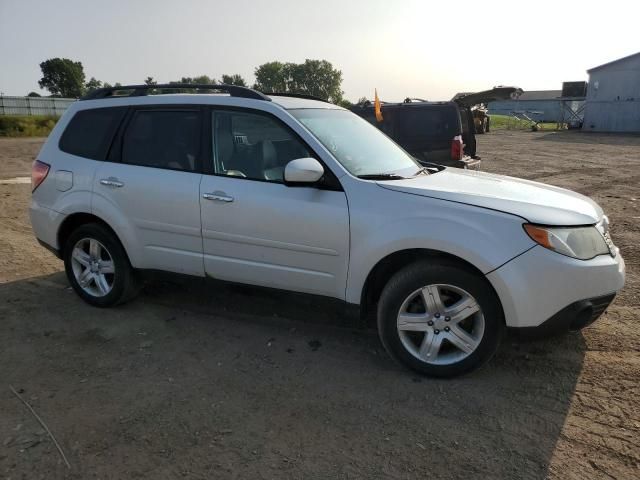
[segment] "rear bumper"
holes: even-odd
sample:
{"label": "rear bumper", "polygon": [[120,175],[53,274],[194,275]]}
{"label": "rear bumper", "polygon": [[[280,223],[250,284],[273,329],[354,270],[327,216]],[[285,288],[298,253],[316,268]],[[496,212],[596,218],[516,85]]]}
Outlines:
{"label": "rear bumper", "polygon": [[53,252],[58,252],[61,248],[58,244],[57,232],[59,231],[60,226],[66,217],[65,215],[50,209],[42,206],[33,199],[30,208],[30,218],[33,232],[39,243],[48,249]]}
{"label": "rear bumper", "polygon": [[561,310],[541,324],[535,327],[528,327],[513,329],[520,336],[528,338],[541,338],[551,336],[569,331],[577,331],[590,325],[594,322],[604,313],[615,297],[615,294],[602,296],[578,301],[571,304]]}

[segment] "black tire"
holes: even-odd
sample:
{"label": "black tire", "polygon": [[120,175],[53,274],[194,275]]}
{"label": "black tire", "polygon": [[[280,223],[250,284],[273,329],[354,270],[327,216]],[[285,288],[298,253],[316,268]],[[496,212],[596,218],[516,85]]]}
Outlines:
{"label": "black tire", "polygon": [[[74,230],[69,236],[64,247],[63,256],[67,278],[75,291],[83,300],[91,305],[102,308],[114,306],[125,302],[136,296],[140,285],[135,271],[131,266],[127,255],[118,238],[106,227],[97,223],[83,224]],[[72,262],[72,252],[76,244],[83,239],[96,240],[107,250],[113,261],[114,272],[110,278],[112,285],[111,290],[105,296],[95,296],[84,290],[79,283],[74,272]]]}
{"label": "black tire", "polygon": [[[382,292],[378,306],[378,332],[384,346],[390,355],[401,364],[424,375],[436,377],[452,377],[472,371],[484,365],[495,353],[505,330],[504,317],[498,297],[488,281],[479,274],[454,262],[434,259],[430,261],[419,261],[404,268],[395,274],[389,281]],[[484,332],[476,349],[458,362],[443,365],[428,363],[416,357],[403,345],[397,326],[397,317],[403,303],[413,292],[426,286],[435,284],[447,284],[461,289],[469,293],[477,302],[481,309],[484,320]]]}

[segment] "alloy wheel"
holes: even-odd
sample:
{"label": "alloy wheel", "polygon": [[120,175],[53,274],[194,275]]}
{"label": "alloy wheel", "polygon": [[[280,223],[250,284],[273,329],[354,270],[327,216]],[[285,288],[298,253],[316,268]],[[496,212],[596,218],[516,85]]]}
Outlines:
{"label": "alloy wheel", "polygon": [[112,289],[114,284],[115,272],[115,267],[113,259],[110,253],[104,245],[94,238],[83,238],[76,243],[71,254],[71,261],[74,277],[81,289],[88,294],[95,297],[105,297]]}
{"label": "alloy wheel", "polygon": [[476,299],[466,291],[456,286],[445,284],[431,284],[414,291],[402,303],[397,318],[397,328],[400,339],[405,349],[422,362],[437,365],[448,365],[459,362],[473,353],[481,343],[485,328],[485,322],[482,310]]}

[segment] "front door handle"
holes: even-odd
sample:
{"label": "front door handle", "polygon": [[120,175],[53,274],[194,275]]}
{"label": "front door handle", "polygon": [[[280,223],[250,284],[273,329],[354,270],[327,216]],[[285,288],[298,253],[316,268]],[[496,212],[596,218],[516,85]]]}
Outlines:
{"label": "front door handle", "polygon": [[124,186],[124,183],[113,177],[109,177],[109,178],[100,180],[100,184],[111,187],[120,188]]}
{"label": "front door handle", "polygon": [[203,198],[208,200],[229,203],[234,201],[234,197],[228,196],[223,192],[215,192],[213,193],[203,193],[202,196]]}

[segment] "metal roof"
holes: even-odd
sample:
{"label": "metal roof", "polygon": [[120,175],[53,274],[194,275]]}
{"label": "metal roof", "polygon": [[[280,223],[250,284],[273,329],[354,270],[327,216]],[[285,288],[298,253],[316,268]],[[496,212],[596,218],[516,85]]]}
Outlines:
{"label": "metal roof", "polygon": [[619,62],[621,62],[629,60],[636,57],[640,56],[640,52],[633,54],[601,65],[592,68],[587,70],[587,73],[591,73],[593,71],[607,67],[608,67]]}

